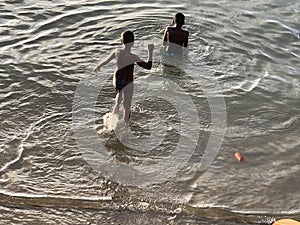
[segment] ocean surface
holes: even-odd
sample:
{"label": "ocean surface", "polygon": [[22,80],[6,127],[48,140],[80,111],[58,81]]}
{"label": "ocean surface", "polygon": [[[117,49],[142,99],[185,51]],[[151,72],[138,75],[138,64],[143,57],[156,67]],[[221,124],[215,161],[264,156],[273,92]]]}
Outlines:
{"label": "ocean surface", "polygon": [[[275,0],[241,1],[184,0],[179,3],[166,0],[141,1],[41,0],[0,0],[0,209],[0,224],[206,224],[213,225],[270,224],[280,218],[300,218],[300,2],[296,0],[283,1]],[[102,117],[112,109],[115,96],[112,78],[115,67],[114,61],[103,67],[97,76],[92,73],[94,67],[120,45],[120,34],[125,30],[133,30],[136,40],[132,51],[147,60],[147,43],[155,43],[153,68],[149,71],[136,66],[134,77],[135,89],[133,101],[130,127],[124,128],[120,122],[115,132],[109,131],[103,125]],[[186,17],[184,28],[190,32],[188,49],[185,58],[165,56],[161,47],[164,28],[172,23],[172,18],[176,12],[183,12]],[[234,156],[237,151],[245,157],[241,163]]]}

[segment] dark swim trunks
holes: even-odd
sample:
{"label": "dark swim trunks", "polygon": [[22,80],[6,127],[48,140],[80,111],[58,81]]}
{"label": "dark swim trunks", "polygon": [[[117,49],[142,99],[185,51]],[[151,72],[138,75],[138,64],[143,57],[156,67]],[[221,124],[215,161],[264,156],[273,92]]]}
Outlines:
{"label": "dark swim trunks", "polygon": [[130,83],[125,82],[122,80],[116,80],[116,91],[119,92],[127,85]]}

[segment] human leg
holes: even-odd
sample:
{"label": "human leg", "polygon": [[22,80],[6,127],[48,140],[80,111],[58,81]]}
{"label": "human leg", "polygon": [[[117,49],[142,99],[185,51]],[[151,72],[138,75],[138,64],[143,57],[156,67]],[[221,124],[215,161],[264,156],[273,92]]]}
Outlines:
{"label": "human leg", "polygon": [[123,118],[126,124],[128,124],[130,117],[130,112],[131,104],[133,93],[133,83],[130,83],[122,90],[123,102],[124,109]]}
{"label": "human leg", "polygon": [[119,110],[119,106],[122,101],[123,98],[121,93],[119,92],[121,91],[118,91],[116,97],[115,104],[113,108],[113,114],[118,114]]}

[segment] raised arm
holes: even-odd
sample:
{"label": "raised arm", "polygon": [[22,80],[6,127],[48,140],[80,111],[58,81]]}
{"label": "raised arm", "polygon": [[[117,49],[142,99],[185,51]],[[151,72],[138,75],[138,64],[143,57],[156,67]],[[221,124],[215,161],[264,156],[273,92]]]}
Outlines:
{"label": "raised arm", "polygon": [[93,72],[96,74],[100,71],[100,68],[108,63],[113,59],[115,58],[115,51],[113,51],[109,56],[102,61],[94,68]]}
{"label": "raised arm", "polygon": [[154,44],[148,44],[148,58],[147,62],[145,62],[137,56],[136,57],[135,62],[140,66],[146,69],[150,70],[152,67],[153,52],[154,48]]}

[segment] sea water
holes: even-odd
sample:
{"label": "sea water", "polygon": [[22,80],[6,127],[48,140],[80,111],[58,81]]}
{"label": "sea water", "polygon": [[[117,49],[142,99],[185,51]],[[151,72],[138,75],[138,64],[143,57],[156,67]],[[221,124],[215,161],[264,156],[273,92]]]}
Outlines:
{"label": "sea water", "polygon": [[[299,161],[299,114],[300,73],[299,62],[299,2],[294,0],[288,1],[264,0],[254,1],[182,1],[178,3],[167,1],[71,1],[59,0],[47,1],[0,1],[0,50],[1,54],[0,73],[0,155],[0,224],[109,224],[113,223],[130,224],[270,224],[277,218],[288,217],[299,219],[300,192]],[[106,127],[102,118],[111,111],[116,93],[112,84],[112,77],[115,67],[113,62],[102,68],[98,76],[92,73],[94,66],[120,44],[120,35],[125,29],[134,31],[136,40],[132,51],[147,60],[147,43],[155,43],[153,67],[149,72],[136,66],[134,77],[134,91],[131,120],[128,129],[115,127],[115,119],[109,120],[112,132],[98,132]],[[165,26],[172,24],[172,17],[177,11],[186,14],[185,28],[190,32],[187,61],[181,64],[172,61],[164,66],[161,60],[160,47]],[[235,152],[241,152],[245,158],[241,164],[234,157]]]}

